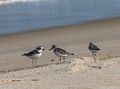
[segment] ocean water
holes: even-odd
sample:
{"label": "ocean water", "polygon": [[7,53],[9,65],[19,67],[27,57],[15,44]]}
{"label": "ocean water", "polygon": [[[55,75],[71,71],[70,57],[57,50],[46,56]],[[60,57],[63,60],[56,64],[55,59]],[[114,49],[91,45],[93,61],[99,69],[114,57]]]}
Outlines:
{"label": "ocean water", "polygon": [[34,30],[42,28],[46,28],[55,26],[59,26],[72,24],[83,23],[83,22],[95,20],[100,19],[113,17],[118,16],[120,16],[120,0],[8,0],[4,1],[0,1],[0,34],[14,33],[19,32],[25,31]]}

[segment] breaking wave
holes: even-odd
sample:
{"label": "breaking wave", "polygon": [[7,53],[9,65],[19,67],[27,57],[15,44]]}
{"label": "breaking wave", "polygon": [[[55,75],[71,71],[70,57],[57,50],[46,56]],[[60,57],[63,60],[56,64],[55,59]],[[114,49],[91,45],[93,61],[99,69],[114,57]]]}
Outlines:
{"label": "breaking wave", "polygon": [[[55,0],[0,0],[0,4],[10,4],[10,3],[40,2],[40,1],[49,1],[49,2],[54,2]],[[57,0],[56,1],[57,1]]]}

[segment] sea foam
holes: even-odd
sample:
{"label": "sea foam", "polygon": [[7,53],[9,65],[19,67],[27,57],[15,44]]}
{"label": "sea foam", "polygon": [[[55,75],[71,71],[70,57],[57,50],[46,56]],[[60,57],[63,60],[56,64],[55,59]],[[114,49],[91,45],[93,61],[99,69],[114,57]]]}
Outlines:
{"label": "sea foam", "polygon": [[21,3],[30,2],[34,2],[47,1],[52,1],[53,2],[55,0],[1,0],[0,3],[0,4],[4,4],[17,3]]}

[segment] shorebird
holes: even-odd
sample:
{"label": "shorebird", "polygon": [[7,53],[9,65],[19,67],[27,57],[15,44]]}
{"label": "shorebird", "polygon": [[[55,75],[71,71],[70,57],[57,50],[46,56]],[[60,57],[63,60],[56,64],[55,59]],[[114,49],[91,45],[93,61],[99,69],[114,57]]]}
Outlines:
{"label": "shorebird", "polygon": [[92,54],[94,59],[94,63],[96,60],[97,59],[93,56],[96,56],[96,53],[102,49],[98,48],[98,46],[94,44],[91,42],[90,41],[88,48]]}
{"label": "shorebird", "polygon": [[59,48],[55,45],[53,45],[51,46],[53,47],[48,50],[53,50],[54,54],[59,57],[60,57],[60,64],[63,57],[63,60],[65,60],[65,56],[66,57],[70,55],[75,55],[72,53],[70,53],[65,50],[61,48]]}
{"label": "shorebird", "polygon": [[96,53],[102,49],[98,48],[98,46],[94,44],[91,42],[90,41],[88,49],[90,50],[93,56],[96,56]]}
{"label": "shorebird", "polygon": [[43,53],[42,53],[44,49],[45,51],[44,47],[40,46],[37,46],[39,47],[35,47],[37,48],[27,53],[25,53],[21,56],[25,56],[29,58],[29,59],[33,59],[32,60],[33,67],[35,65],[37,65],[36,59],[37,59],[41,56],[42,56]]}

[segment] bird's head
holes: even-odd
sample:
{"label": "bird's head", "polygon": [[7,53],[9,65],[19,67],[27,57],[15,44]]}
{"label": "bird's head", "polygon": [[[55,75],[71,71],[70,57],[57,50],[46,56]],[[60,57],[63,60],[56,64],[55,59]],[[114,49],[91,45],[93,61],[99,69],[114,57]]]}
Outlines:
{"label": "bird's head", "polygon": [[93,44],[94,43],[90,42],[89,45]]}
{"label": "bird's head", "polygon": [[35,48],[37,49],[36,50],[39,52],[41,52],[45,50],[43,46],[39,46]]}
{"label": "bird's head", "polygon": [[52,48],[49,49],[49,51],[55,49],[56,47],[56,45],[52,45]]}

